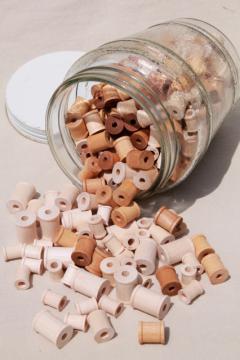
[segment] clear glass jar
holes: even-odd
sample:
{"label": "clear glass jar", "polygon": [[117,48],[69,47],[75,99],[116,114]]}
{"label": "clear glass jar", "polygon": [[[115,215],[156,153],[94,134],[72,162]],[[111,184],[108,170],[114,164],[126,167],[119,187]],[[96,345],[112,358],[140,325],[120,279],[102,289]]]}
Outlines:
{"label": "clear glass jar", "polygon": [[65,119],[68,110],[78,95],[90,98],[91,88],[94,84],[101,82],[110,84],[131,96],[148,115],[152,121],[151,132],[154,139],[161,147],[161,163],[159,175],[149,190],[142,192],[140,197],[146,197],[156,192],[164,191],[178,184],[186,178],[194,168],[206,151],[211,141],[226,115],[234,104],[239,98],[239,83],[240,61],[234,46],[224,34],[214,27],[202,21],[194,19],[179,19],[153,26],[142,32],[128,37],[105,44],[81,57],[71,68],[67,74],[65,80],[54,93],[49,103],[47,115],[47,124],[48,140],[53,154],[58,164],[75,185],[80,186],[79,174],[82,164],[74,142],[71,137],[65,125]]}

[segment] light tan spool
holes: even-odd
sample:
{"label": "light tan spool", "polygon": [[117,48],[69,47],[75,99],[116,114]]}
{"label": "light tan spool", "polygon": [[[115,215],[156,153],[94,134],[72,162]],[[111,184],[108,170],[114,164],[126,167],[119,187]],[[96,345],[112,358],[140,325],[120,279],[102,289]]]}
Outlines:
{"label": "light tan spool", "polygon": [[140,321],[138,324],[138,340],[140,344],[165,344],[165,328],[164,323],[163,321],[155,322],[146,322]]}
{"label": "light tan spool", "polygon": [[128,225],[131,222],[139,217],[140,217],[141,212],[140,208],[136,202],[134,202],[129,206],[122,206],[113,210],[111,214],[111,218],[114,224],[119,226],[120,227],[124,227]]}
{"label": "light tan spool", "polygon": [[197,258],[200,263],[205,256],[215,252],[208,242],[206,237],[204,235],[200,234],[193,237],[192,236],[193,245],[194,243],[195,253]]}
{"label": "light tan spool", "polygon": [[202,260],[202,264],[208,276],[211,283],[215,285],[226,281],[229,277],[229,273],[227,269],[225,267],[220,258],[217,254],[213,253],[212,254],[206,255]]}

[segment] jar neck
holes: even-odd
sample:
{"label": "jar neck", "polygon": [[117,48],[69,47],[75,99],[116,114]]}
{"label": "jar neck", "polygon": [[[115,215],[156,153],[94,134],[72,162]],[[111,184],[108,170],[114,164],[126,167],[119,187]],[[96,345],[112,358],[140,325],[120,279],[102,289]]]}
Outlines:
{"label": "jar neck", "polygon": [[[158,176],[151,188],[140,195],[140,198],[149,197],[154,191],[162,189],[167,183],[170,177],[178,159],[178,153],[179,147],[173,123],[169,118],[167,112],[161,103],[157,94],[149,85],[145,80],[143,76],[135,71],[129,70],[118,65],[113,64],[110,66],[98,66],[85,69],[66,79],[54,93],[48,107],[47,116],[47,120],[48,138],[51,149],[56,158],[59,165],[68,177],[78,186],[80,186],[80,182],[77,177],[72,174],[76,174],[76,168],[80,171],[81,165],[73,145],[70,137],[65,128],[65,116],[67,109],[69,96],[80,83],[97,82],[102,82],[109,83],[127,94],[137,102],[142,109],[146,111],[155,126],[157,139],[161,146],[161,154],[162,158],[160,171]],[[58,127],[60,134],[56,134],[56,127]]]}

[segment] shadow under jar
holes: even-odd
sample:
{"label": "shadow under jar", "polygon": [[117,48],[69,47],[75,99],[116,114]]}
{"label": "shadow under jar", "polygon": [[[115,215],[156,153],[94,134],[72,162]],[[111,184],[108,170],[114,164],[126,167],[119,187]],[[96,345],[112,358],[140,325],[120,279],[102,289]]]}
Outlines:
{"label": "shadow under jar", "polygon": [[215,27],[197,19],[187,19],[183,18],[153,26],[144,31],[128,37],[105,44],[86,54],[73,64],[66,76],[65,80],[54,93],[49,103],[47,114],[47,124],[48,140],[53,154],[60,167],[76,186],[82,187],[79,173],[83,166],[74,142],[65,123],[67,112],[79,94],[90,100],[92,86],[99,83],[109,84],[129,95],[137,104],[138,108],[146,112],[152,123],[151,128],[156,140],[160,145],[161,163],[157,177],[149,189],[139,192],[138,197],[142,198],[150,196],[154,193],[164,191],[180,183],[189,175],[206,151],[214,135],[233,105],[239,98],[239,83],[240,61],[236,51],[229,39]]}

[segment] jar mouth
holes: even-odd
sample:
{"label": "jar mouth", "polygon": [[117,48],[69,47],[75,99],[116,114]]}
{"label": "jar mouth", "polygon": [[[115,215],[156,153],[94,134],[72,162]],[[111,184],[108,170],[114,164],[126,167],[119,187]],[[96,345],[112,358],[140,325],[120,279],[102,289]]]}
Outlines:
{"label": "jar mouth", "polygon": [[[47,134],[50,147],[55,159],[62,170],[71,180],[77,187],[81,187],[81,182],[77,175],[80,171],[83,165],[78,155],[73,141],[65,126],[65,115],[68,109],[68,105],[69,99],[74,92],[76,97],[80,84],[86,84],[94,82],[102,82],[107,83],[126,93],[138,103],[142,109],[146,111],[156,128],[158,139],[161,145],[162,165],[155,180],[149,189],[142,191],[137,195],[137,199],[142,199],[150,196],[158,186],[164,186],[167,182],[177,160],[173,161],[172,157],[178,152],[170,151],[171,141],[177,146],[177,140],[173,126],[174,139],[168,139],[168,134],[165,125],[166,120],[171,122],[167,112],[161,104],[159,98],[142,77],[135,72],[130,74],[122,67],[112,64],[109,66],[98,66],[85,69],[68,78],[56,89],[49,102],[46,117],[46,122]],[[164,111],[165,119],[162,118],[162,111]],[[157,121],[157,120],[161,123],[161,129]],[[139,91],[144,89],[144,94]]]}

